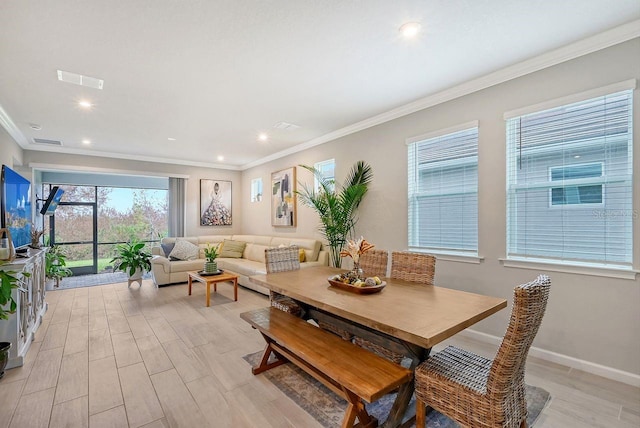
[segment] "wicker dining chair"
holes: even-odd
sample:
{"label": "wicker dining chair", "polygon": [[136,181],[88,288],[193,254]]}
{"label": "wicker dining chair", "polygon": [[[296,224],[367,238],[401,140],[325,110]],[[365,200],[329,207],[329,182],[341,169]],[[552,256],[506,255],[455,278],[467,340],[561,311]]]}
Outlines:
{"label": "wicker dining chair", "polygon": [[370,250],[360,256],[359,261],[360,267],[363,271],[365,277],[374,277],[372,276],[387,277],[388,250]]}
{"label": "wicker dining chair", "polygon": [[527,407],[526,408],[524,375],[527,354],[540,325],[546,308],[551,283],[548,276],[540,275],[536,280],[516,287],[514,291],[514,303],[509,324],[501,345],[494,359],[490,360],[461,349],[451,346],[436,354],[415,369],[416,417],[416,428],[425,427],[426,406],[430,406],[464,426],[475,427],[526,427]]}
{"label": "wicker dining chair", "polygon": [[[392,255],[391,273],[390,277],[393,279],[399,279],[429,285],[433,285],[435,270],[436,258],[432,255],[420,253],[404,252],[394,251]],[[359,336],[355,336],[352,341],[357,345],[373,352],[396,363],[400,363],[404,357],[403,355],[394,351],[371,342]],[[367,251],[363,256],[370,254]],[[368,277],[367,271],[363,269]]]}
{"label": "wicker dining chair", "polygon": [[[299,247],[294,245],[292,246],[265,249],[265,260],[267,273],[273,273],[296,270],[300,270],[299,251]],[[302,316],[303,310],[293,299],[273,291],[270,291],[270,304],[274,307],[288,313],[298,316]]]}
{"label": "wicker dining chair", "polygon": [[390,277],[393,279],[399,279],[433,286],[434,280],[436,260],[435,256],[429,254],[408,252],[402,252],[396,251],[392,253],[391,273]]}

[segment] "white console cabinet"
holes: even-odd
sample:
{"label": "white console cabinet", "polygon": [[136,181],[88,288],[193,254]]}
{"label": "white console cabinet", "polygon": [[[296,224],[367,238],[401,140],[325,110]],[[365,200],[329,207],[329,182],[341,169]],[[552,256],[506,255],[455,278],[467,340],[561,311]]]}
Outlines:
{"label": "white console cabinet", "polygon": [[[47,305],[45,301],[45,251],[29,249],[28,258],[18,258],[10,264],[2,265],[0,269],[7,271],[13,271],[20,280],[20,287],[12,291],[13,297],[17,304],[17,309],[14,314],[10,314],[8,320],[0,320],[0,341],[7,341],[12,343],[7,368],[11,368],[23,365],[24,358],[33,340],[34,333],[41,324],[43,316],[47,309]],[[23,272],[28,272],[31,276],[24,276]]]}

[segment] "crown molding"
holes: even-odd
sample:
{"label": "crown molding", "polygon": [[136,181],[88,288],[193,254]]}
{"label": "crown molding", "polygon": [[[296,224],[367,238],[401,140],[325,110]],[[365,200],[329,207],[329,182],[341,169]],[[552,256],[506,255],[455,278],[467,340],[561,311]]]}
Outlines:
{"label": "crown molding", "polygon": [[576,42],[548,52],[483,76],[419,99],[410,103],[353,124],[250,163],[243,165],[240,169],[245,170],[313,147],[390,121],[416,112],[499,84],[609,47],[635,38],[640,37],[640,19],[628,23]]}
{"label": "crown molding", "polygon": [[191,161],[176,159],[172,159],[142,155],[133,155],[101,151],[95,151],[79,149],[54,147],[39,147],[36,149],[33,144],[28,144],[27,147],[22,147],[26,150],[67,154],[90,156],[119,159],[166,164],[190,166],[197,167],[220,169],[238,171],[242,170],[239,166],[218,164],[212,163]]}
{"label": "crown molding", "polygon": [[26,138],[18,128],[0,104],[0,123],[18,145],[24,149],[28,144],[28,142]]}

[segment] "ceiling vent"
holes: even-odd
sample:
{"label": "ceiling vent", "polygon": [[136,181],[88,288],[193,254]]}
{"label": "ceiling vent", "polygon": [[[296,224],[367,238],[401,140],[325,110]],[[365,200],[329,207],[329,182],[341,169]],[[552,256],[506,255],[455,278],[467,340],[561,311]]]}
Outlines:
{"label": "ceiling vent", "polygon": [[33,140],[34,144],[46,145],[55,146],[61,146],[64,144],[60,141],[56,140],[45,139],[39,138],[34,138]]}
{"label": "ceiling vent", "polygon": [[300,128],[300,126],[293,124],[285,122],[279,122],[275,124],[274,123],[273,128],[283,130],[292,131]]}
{"label": "ceiling vent", "polygon": [[58,80],[69,83],[101,90],[103,90],[104,80],[69,72],[60,70],[57,70]]}

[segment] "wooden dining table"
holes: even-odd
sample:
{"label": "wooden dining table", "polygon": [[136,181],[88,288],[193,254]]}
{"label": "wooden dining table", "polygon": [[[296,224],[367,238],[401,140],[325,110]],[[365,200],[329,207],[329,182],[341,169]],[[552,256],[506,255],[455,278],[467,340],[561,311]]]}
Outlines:
{"label": "wooden dining table", "polygon": [[[298,301],[305,311],[305,317],[321,323],[327,323],[402,355],[411,360],[410,366],[412,370],[428,357],[433,346],[506,307],[507,300],[438,286],[431,286],[395,279],[383,278],[387,285],[379,292],[371,294],[359,294],[329,285],[328,279],[345,270],[324,266],[253,276],[250,281]],[[382,426],[394,428],[400,426],[414,391],[414,384],[412,380],[401,387],[386,421]]]}

